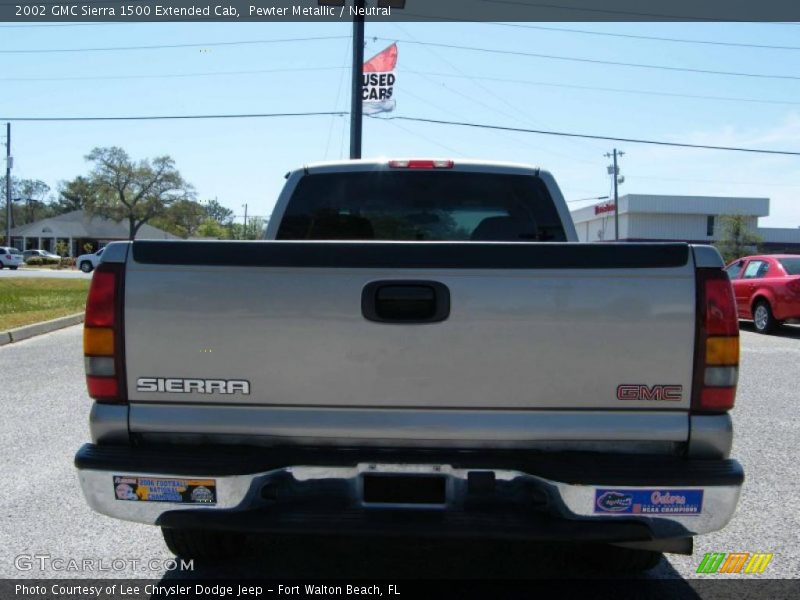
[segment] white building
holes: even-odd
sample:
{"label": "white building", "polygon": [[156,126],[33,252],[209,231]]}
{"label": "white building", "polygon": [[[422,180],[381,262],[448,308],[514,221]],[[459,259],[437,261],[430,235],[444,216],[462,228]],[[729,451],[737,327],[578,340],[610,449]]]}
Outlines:
{"label": "white building", "polygon": [[[762,238],[764,252],[800,252],[800,228],[758,228],[758,218],[769,215],[769,198],[686,196],[628,194],[619,197],[619,240],[624,241],[684,241],[696,243],[711,243],[721,236],[720,217],[724,215],[744,215],[751,230]],[[615,241],[615,204],[610,200],[571,211],[579,240],[586,242]]]}

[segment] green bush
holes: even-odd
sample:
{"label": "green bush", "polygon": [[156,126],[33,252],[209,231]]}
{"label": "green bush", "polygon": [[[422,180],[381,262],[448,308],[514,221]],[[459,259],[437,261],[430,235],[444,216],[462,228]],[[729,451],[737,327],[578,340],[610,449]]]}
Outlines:
{"label": "green bush", "polygon": [[26,262],[27,265],[32,266],[40,266],[44,264],[44,261],[42,257],[30,257]]}
{"label": "green bush", "polygon": [[62,257],[60,266],[63,267],[74,267],[76,263],[75,258],[67,257]]}

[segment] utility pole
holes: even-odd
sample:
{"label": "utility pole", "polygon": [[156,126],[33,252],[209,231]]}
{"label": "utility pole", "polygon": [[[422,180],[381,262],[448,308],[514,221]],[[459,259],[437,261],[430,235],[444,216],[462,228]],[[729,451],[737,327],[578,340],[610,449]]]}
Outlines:
{"label": "utility pole", "polygon": [[11,170],[12,166],[11,145],[11,125],[9,121],[7,125],[6,146],[7,150],[6,155],[6,209],[7,213],[6,218],[6,245],[11,247],[11,231],[12,209],[11,182]]}
{"label": "utility pole", "polygon": [[[354,12],[353,19],[353,37],[351,81],[350,159],[361,159],[362,149],[362,91],[364,52],[364,37],[366,0],[352,0]],[[387,9],[391,11],[405,9],[406,0],[375,0],[375,4],[378,8]],[[327,6],[344,7],[346,0],[317,0],[318,6]]]}
{"label": "utility pole", "polygon": [[247,214],[248,206],[249,205],[245,204],[243,205],[244,211],[244,222],[243,235],[243,239],[246,240],[247,238]]}
{"label": "utility pole", "polygon": [[613,177],[614,205],[615,236],[615,240],[619,241],[619,207],[618,184],[623,182],[624,178],[619,178],[618,158],[624,155],[625,153],[614,148],[612,153],[606,153],[605,157],[613,157],[613,166],[609,166],[608,171]]}
{"label": "utility pole", "polygon": [[353,19],[353,51],[351,75],[351,111],[350,134],[350,159],[360,159],[362,151],[362,116],[363,112],[362,99],[363,66],[364,58],[364,35],[365,19],[362,12],[365,7],[365,0],[354,0],[354,8],[358,11]]}

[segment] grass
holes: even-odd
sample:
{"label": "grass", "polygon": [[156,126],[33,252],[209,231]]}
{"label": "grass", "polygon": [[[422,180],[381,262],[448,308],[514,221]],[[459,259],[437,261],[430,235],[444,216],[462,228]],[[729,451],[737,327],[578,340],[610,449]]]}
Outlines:
{"label": "grass", "polygon": [[90,281],[79,279],[25,278],[2,278],[0,282],[0,331],[49,320],[81,312],[85,309],[85,303]]}

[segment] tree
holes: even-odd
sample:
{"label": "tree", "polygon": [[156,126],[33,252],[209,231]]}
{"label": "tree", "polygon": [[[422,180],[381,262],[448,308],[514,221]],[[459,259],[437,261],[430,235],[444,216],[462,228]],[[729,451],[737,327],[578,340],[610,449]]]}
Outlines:
{"label": "tree", "polygon": [[175,167],[174,160],[168,156],[157,157],[152,160],[133,161],[124,150],[118,147],[97,148],[92,150],[85,158],[94,165],[88,179],[93,192],[87,199],[86,208],[88,212],[98,214],[118,221],[127,220],[129,225],[129,239],[133,240],[141,226],[163,213],[177,201],[194,199],[194,190],[182,177]]}
{"label": "tree", "polygon": [[259,240],[264,239],[264,235],[267,227],[267,220],[260,216],[256,216],[249,219],[246,230],[246,239]]}
{"label": "tree", "polygon": [[230,223],[227,227],[230,233],[230,238],[237,240],[256,240],[263,239],[266,227],[268,221],[262,217],[255,216],[248,219],[246,228],[243,223]]}
{"label": "tree", "polygon": [[151,221],[153,225],[181,237],[186,238],[195,235],[199,226],[202,224],[206,217],[205,207],[200,203],[190,200],[179,200],[170,206],[163,214],[156,217]]}
{"label": "tree", "polygon": [[208,218],[203,221],[197,229],[196,234],[199,237],[204,237],[220,239],[229,239],[229,230],[218,222],[212,218]]}
{"label": "tree", "polygon": [[56,246],[55,253],[64,258],[69,256],[70,251],[69,244],[61,240],[57,240]]}
{"label": "tree", "polygon": [[[50,206],[46,203],[47,195],[50,190],[49,186],[41,180],[31,179],[19,179],[11,177],[12,214],[12,227],[28,223],[51,216],[53,212]],[[5,228],[6,206],[6,188],[5,177],[0,177],[0,193],[3,199],[0,221]]]}
{"label": "tree", "polygon": [[743,215],[725,215],[720,217],[720,224],[722,233],[715,245],[720,252],[726,264],[745,255],[753,253],[758,251],[758,245],[763,241],[760,237],[752,232],[748,225],[747,218]]}
{"label": "tree", "polygon": [[84,209],[92,202],[91,197],[95,192],[89,180],[83,176],[78,176],[73,181],[63,182],[59,185],[58,198],[54,205],[54,209],[60,214]]}
{"label": "tree", "polygon": [[206,201],[203,203],[207,217],[222,225],[227,225],[232,222],[234,215],[234,211],[223,206],[215,199]]}

